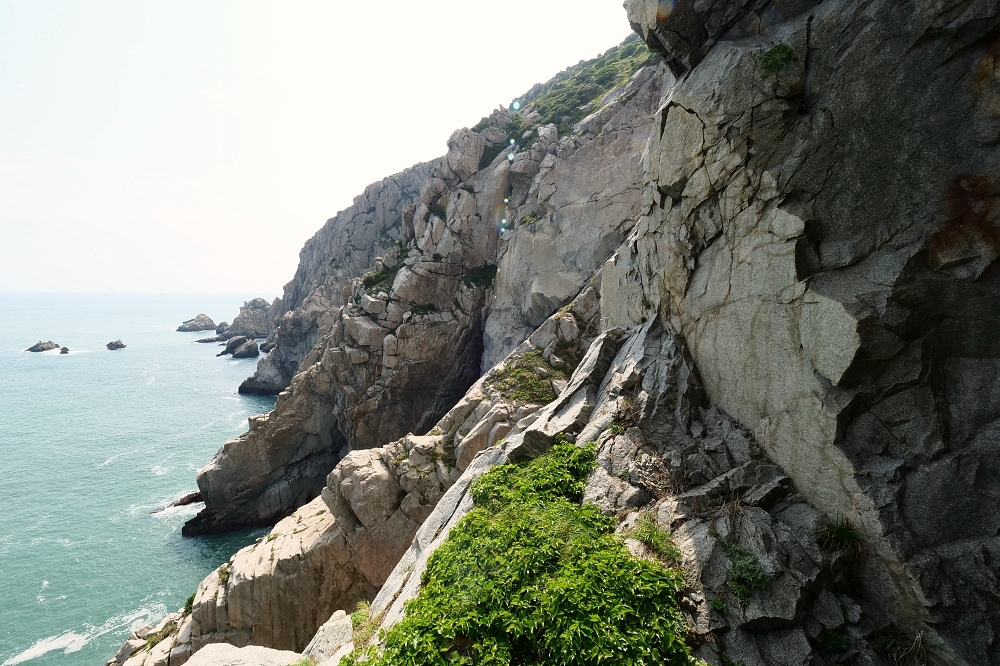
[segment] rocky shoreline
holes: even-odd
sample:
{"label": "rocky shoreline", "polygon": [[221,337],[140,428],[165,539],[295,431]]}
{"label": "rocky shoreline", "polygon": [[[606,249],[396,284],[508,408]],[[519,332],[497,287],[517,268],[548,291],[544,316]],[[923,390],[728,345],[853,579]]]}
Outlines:
{"label": "rocky shoreline", "polygon": [[[109,664],[173,666],[227,652],[250,663],[292,663],[304,655],[333,666],[348,652],[376,644],[401,621],[435,552],[473,506],[474,481],[498,465],[534,460],[558,442],[593,443],[597,462],[582,492],[636,558],[662,563],[644,530],[677,550],[669,566],[684,576],[679,606],[693,659],[716,666],[782,664],[1000,663],[1000,589],[993,565],[1000,555],[998,344],[1000,290],[997,197],[1000,8],[988,1],[900,7],[888,0],[670,4],[627,0],[627,18],[640,37],[531,90],[520,102],[450,136],[447,155],[372,185],[310,240],[281,299],[255,304],[248,322],[268,317],[267,344],[274,345],[240,391],[278,393],[273,412],[250,419],[249,431],[225,444],[197,476],[206,508],[184,526],[186,536],[273,524],[271,532],[204,579],[187,608],[133,637]],[[610,70],[622,77],[582,106],[558,108],[574,84]],[[230,326],[227,346],[247,345]]]}

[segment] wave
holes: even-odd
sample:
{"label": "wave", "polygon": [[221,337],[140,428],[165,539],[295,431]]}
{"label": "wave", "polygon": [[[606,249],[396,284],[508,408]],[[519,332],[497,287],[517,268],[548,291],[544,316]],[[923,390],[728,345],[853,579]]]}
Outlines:
{"label": "wave", "polygon": [[61,650],[66,654],[71,654],[82,649],[93,640],[109,633],[127,628],[131,632],[142,626],[153,624],[167,614],[165,603],[157,602],[141,608],[114,616],[99,627],[89,626],[80,633],[72,630],[36,641],[32,646],[2,662],[1,666],[15,666],[56,650]]}
{"label": "wave", "polygon": [[99,468],[104,467],[110,464],[119,458],[125,456],[130,455],[136,453],[140,451],[140,449],[136,449],[126,452],[120,453],[110,457],[102,463],[97,466]]}

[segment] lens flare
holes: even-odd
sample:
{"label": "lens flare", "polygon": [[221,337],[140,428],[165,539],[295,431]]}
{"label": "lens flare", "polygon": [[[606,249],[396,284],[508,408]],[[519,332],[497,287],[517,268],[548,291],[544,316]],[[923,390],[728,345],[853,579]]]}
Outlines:
{"label": "lens flare", "polygon": [[519,101],[514,101],[512,105],[512,107],[515,111],[519,110],[521,105]]}
{"label": "lens flare", "polygon": [[512,137],[509,141],[510,145],[514,145],[516,142],[517,141],[513,138]]}
{"label": "lens flare", "polygon": [[657,8],[657,21],[660,22],[667,20],[672,13],[675,7],[675,0],[659,0]]}
{"label": "lens flare", "polygon": [[515,157],[514,154],[515,153],[509,153],[507,157],[507,158],[509,162],[513,162]]}

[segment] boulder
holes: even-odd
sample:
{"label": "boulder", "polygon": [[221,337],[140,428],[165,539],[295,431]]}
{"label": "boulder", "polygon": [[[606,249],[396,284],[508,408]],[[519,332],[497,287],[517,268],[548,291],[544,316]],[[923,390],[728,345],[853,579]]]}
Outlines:
{"label": "boulder", "polygon": [[50,350],[60,349],[60,345],[51,341],[44,342],[40,340],[39,342],[25,350],[25,351],[34,353],[52,351]]}
{"label": "boulder", "polygon": [[227,322],[223,321],[216,326],[215,332],[219,335],[223,335],[228,331],[229,325]]}
{"label": "boulder", "polygon": [[251,358],[259,356],[260,354],[257,343],[253,340],[249,340],[241,345],[232,352],[232,358]]}
{"label": "boulder", "polygon": [[68,347],[62,347],[60,351],[61,356],[62,355],[67,355],[71,352],[70,351]]}
{"label": "boulder", "polygon": [[227,338],[242,336],[250,339],[268,337],[273,327],[272,306],[268,301],[262,298],[256,298],[243,304],[238,315],[222,334]]}
{"label": "boulder", "polygon": [[197,343],[205,344],[219,342],[224,342],[226,339],[224,335],[218,335],[212,337],[204,338],[196,340]]}
{"label": "boulder", "polygon": [[240,648],[224,643],[208,645],[199,651],[186,662],[190,666],[291,666],[303,660],[302,654],[288,651],[272,649],[253,645]]}
{"label": "boulder", "polygon": [[231,354],[248,342],[248,338],[241,336],[237,336],[229,339],[226,343],[224,350],[216,356],[221,356]]}
{"label": "boulder", "polygon": [[191,332],[211,330],[215,330],[216,324],[206,315],[202,313],[197,315],[195,318],[184,321],[176,330],[179,332]]}
{"label": "boulder", "polygon": [[126,348],[126,345],[119,339],[112,342],[107,343],[106,348],[109,350],[118,350]]}

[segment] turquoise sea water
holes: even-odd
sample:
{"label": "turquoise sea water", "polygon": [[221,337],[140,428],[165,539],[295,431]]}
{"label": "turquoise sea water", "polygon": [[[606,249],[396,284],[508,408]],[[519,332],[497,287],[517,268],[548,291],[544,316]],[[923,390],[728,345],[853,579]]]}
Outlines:
{"label": "turquoise sea water", "polygon": [[[0,295],[0,666],[99,665],[109,659],[131,629],[154,621],[182,606],[202,578],[239,548],[253,541],[261,531],[193,539],[181,538],[180,526],[203,505],[180,507],[156,514],[150,513],[196,488],[195,475],[223,442],[245,431],[247,417],[272,409],[273,398],[237,395],[237,384],[252,373],[257,361],[216,358],[217,345],[192,342],[211,333],[176,333],[175,327],[200,312],[231,322],[247,295]],[[29,354],[22,351],[39,340],[52,340],[71,349],[71,354]],[[120,337],[129,347],[109,352],[103,345]]]}

